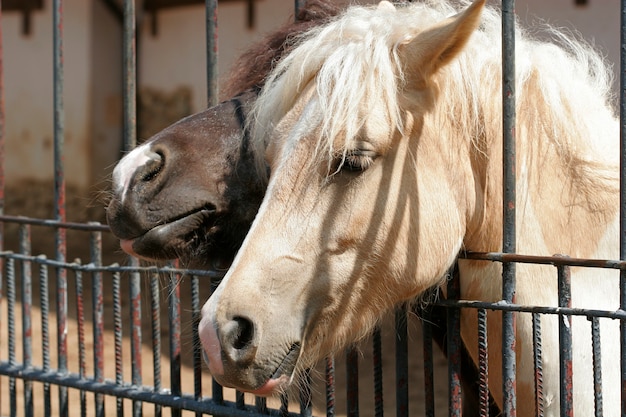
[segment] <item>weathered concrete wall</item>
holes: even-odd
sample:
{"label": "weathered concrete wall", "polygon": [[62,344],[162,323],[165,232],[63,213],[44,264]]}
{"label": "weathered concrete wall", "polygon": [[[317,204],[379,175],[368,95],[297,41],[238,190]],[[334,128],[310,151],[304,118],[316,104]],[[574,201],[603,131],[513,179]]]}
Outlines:
{"label": "weathered concrete wall", "polygon": [[[122,122],[122,89],[121,25],[100,1],[64,0],[65,108],[65,144],[66,182],[75,189],[106,188],[106,178],[120,154]],[[32,14],[32,34],[24,37],[21,32],[21,14],[5,13],[2,18],[4,46],[6,117],[6,149],[5,168],[7,185],[20,189],[26,181],[51,182],[53,173],[52,40],[52,0],[46,0],[44,10]],[[158,13],[158,35],[152,36],[148,14],[139,22],[139,93],[144,95],[151,91],[154,97],[170,97],[178,91],[187,91],[191,93],[179,112],[202,110],[207,105],[206,81],[205,15],[203,6],[187,6]],[[586,6],[575,6],[574,0],[517,0],[516,11],[523,21],[532,22],[539,18],[556,25],[576,28],[587,39],[593,40],[613,63],[619,61],[619,8],[616,3],[597,0],[589,0]],[[257,0],[256,5],[255,27],[247,27],[245,2],[221,2],[218,7],[219,75],[223,80],[233,61],[249,44],[280,24],[293,18],[293,0]],[[168,123],[177,115],[155,113],[154,122]],[[141,130],[140,141],[155,130]]]}

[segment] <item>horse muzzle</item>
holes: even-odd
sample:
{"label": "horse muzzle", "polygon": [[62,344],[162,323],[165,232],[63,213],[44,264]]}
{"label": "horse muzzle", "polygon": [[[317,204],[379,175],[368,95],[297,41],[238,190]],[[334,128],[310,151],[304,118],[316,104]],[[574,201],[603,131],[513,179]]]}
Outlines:
{"label": "horse muzzle", "polygon": [[221,385],[262,396],[268,396],[285,390],[293,380],[296,368],[301,352],[301,343],[297,341],[286,344],[278,341],[283,337],[263,338],[263,324],[253,319],[251,315],[238,315],[228,318],[215,314],[216,306],[210,299],[203,308],[201,320],[199,326],[199,333],[203,348],[205,359],[212,375]]}

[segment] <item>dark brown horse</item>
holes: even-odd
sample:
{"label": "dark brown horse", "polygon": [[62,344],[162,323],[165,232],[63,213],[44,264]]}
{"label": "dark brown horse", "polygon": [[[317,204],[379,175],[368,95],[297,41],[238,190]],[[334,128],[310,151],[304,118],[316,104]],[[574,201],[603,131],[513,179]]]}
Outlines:
{"label": "dark brown horse", "polygon": [[183,119],[155,135],[123,158],[114,170],[112,198],[107,209],[107,219],[113,233],[120,238],[122,247],[128,253],[147,259],[168,259],[179,258],[201,260],[200,265],[206,267],[228,265],[242,242],[256,213],[264,194],[266,184],[255,171],[244,128],[246,114],[264,79],[275,61],[292,48],[294,36],[338,13],[338,9],[330,2],[312,0],[300,11],[296,23],[285,25],[251,48],[237,60],[222,94],[231,98],[214,107]]}
{"label": "dark brown horse", "polygon": [[[113,176],[112,198],[107,209],[107,219],[113,233],[120,239],[122,248],[130,254],[146,259],[164,260],[178,258],[202,268],[227,268],[234,257],[249,229],[265,193],[266,183],[257,173],[245,126],[247,114],[266,76],[276,61],[294,46],[296,35],[337,15],[339,11],[333,4],[323,0],[309,0],[299,13],[297,22],[284,26],[253,46],[237,60],[222,91],[222,96],[228,99],[214,107],[183,119],[158,133],[124,157],[116,167]],[[445,337],[445,311],[436,308],[433,314],[435,339],[441,346]],[[470,384],[478,379],[470,359],[465,359],[462,379]],[[465,415],[478,414],[469,410],[468,401],[464,401]],[[464,392],[476,391],[473,387],[466,386]],[[469,395],[466,400],[474,399],[476,395]]]}

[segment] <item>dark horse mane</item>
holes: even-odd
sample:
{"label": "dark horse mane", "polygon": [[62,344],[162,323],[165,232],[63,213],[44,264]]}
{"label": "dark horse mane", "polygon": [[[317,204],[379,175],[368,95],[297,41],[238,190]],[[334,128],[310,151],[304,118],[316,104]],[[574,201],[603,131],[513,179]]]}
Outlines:
{"label": "dark horse mane", "polygon": [[232,66],[228,78],[221,87],[220,96],[226,100],[248,90],[259,90],[264,83],[266,77],[270,72],[277,60],[288,53],[295,45],[296,35],[302,33],[311,28],[322,24],[329,19],[339,14],[340,10],[331,0],[308,0],[304,6],[299,10],[294,22],[287,23],[280,28],[253,45],[238,58]]}

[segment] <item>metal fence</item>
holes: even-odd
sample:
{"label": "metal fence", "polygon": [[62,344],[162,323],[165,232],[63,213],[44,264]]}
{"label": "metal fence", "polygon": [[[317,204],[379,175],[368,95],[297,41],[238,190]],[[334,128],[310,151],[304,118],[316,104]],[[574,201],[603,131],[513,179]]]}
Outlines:
{"label": "metal fence", "polygon": [[[400,308],[395,312],[394,338],[395,377],[391,384],[383,376],[383,339],[380,328],[371,337],[371,348],[372,364],[361,362],[362,353],[356,348],[348,350],[345,358],[327,359],[321,372],[312,372],[297,398],[283,396],[277,403],[236,393],[228,400],[224,389],[214,382],[206,383],[197,328],[201,306],[220,276],[218,272],[181,269],[174,263],[166,267],[143,266],[135,259],[127,265],[103,265],[102,237],[109,229],[100,223],[67,223],[65,214],[63,72],[63,0],[53,0],[54,76],[54,219],[38,219],[4,215],[4,117],[1,26],[0,33],[0,328],[7,333],[6,356],[0,357],[0,411],[7,400],[10,416],[57,415],[181,415],[187,412],[220,416],[285,415],[313,415],[313,397],[320,397],[321,412],[329,416],[342,413],[352,416],[362,414],[383,416],[385,403],[394,403],[396,416],[418,414],[436,415],[435,378],[448,380],[447,413],[452,416],[461,416],[460,376],[461,372],[460,308],[477,309],[479,320],[479,352],[487,352],[486,313],[490,309],[503,311],[504,340],[513,340],[515,332],[514,311],[532,314],[537,347],[541,345],[540,316],[545,314],[582,315],[590,319],[595,341],[599,318],[621,319],[622,410],[626,410],[626,312],[626,185],[621,187],[621,233],[620,260],[573,259],[562,257],[523,256],[515,254],[515,204],[515,193],[514,158],[504,159],[504,240],[502,253],[465,253],[462,257],[503,263],[503,294],[501,303],[454,301],[456,280],[449,281],[449,300],[439,300],[435,304],[448,310],[447,335],[448,375],[437,375],[431,325],[426,311],[421,347],[411,346],[409,311]],[[593,311],[569,308],[569,271],[572,266],[620,269],[621,309],[616,311]],[[562,290],[559,308],[521,306],[514,303],[516,263],[553,264]],[[132,149],[136,142],[136,91],[135,1],[124,0],[124,148]],[[504,155],[514,155],[515,98],[514,85],[514,0],[503,0],[503,55]],[[208,104],[216,104],[216,0],[206,0]],[[52,231],[55,241],[54,258],[31,253],[32,229]],[[66,260],[67,231],[76,232],[82,241],[89,240],[89,262]],[[486,356],[480,356],[480,415],[488,415],[489,395],[486,385]],[[511,349],[503,351],[504,387],[515,386],[515,352]],[[505,389],[503,416],[516,416],[516,391]],[[5,229],[17,230],[18,251],[4,251]],[[411,385],[415,376],[409,366],[419,350],[423,383]],[[408,409],[412,390],[423,390],[424,403],[421,409]],[[182,361],[191,362],[193,387],[185,392]],[[359,387],[359,368],[372,367],[371,385]],[[337,393],[335,366],[345,371],[345,393]],[[620,104],[622,132],[626,131],[626,90],[622,87]],[[541,399],[541,353],[539,348],[536,377],[536,396]],[[373,410],[358,409],[364,395],[372,397]],[[596,415],[602,415],[602,391],[596,390]],[[560,321],[565,335],[561,343],[569,347],[567,321]],[[189,291],[190,305],[181,306],[181,291]],[[572,415],[572,403],[564,401],[562,415]],[[622,167],[626,167],[626,142],[621,140]],[[104,351],[114,350],[113,364],[104,360]],[[152,360],[149,386],[144,361]],[[167,331],[162,331],[162,312],[167,310]],[[75,333],[76,344],[67,341],[70,326]],[[68,363],[69,352],[77,353],[78,363]],[[321,380],[323,389],[311,389],[313,380]],[[622,22],[621,45],[626,44],[626,29]],[[622,21],[626,15],[626,0],[621,1]],[[621,85],[626,85],[626,72],[622,64]],[[565,349],[564,360],[571,362],[571,349]],[[146,343],[152,349],[148,357],[141,350]],[[565,395],[572,380],[562,380]],[[599,346],[593,341],[594,353],[599,359]],[[622,184],[626,184],[626,169],[622,169]],[[162,366],[165,357],[169,367],[166,373]],[[192,340],[184,342],[185,328]],[[626,60],[626,48],[622,48],[622,63]],[[84,311],[88,299],[93,311]],[[395,399],[382,394],[395,391]],[[114,367],[114,378],[105,376]],[[106,322],[112,322],[112,329],[105,329]],[[43,352],[35,359],[34,349]],[[35,317],[39,331],[34,335]],[[345,396],[345,405],[336,400]]]}

